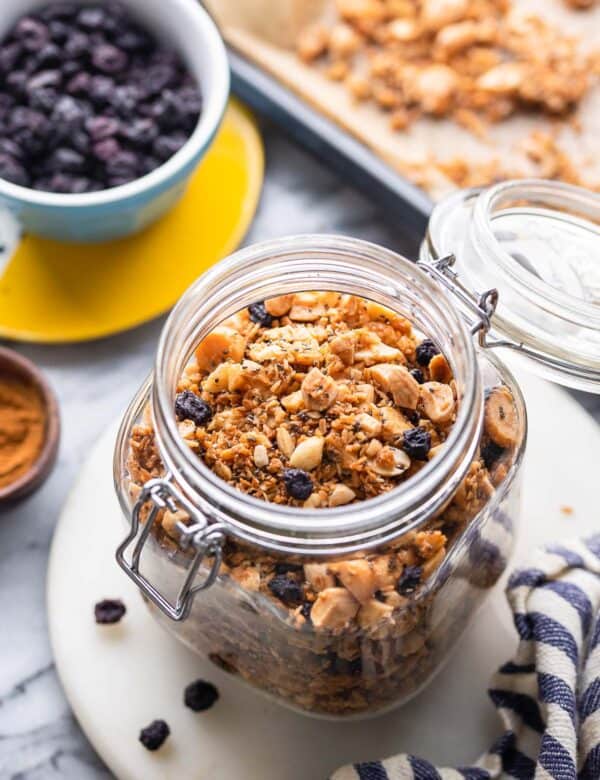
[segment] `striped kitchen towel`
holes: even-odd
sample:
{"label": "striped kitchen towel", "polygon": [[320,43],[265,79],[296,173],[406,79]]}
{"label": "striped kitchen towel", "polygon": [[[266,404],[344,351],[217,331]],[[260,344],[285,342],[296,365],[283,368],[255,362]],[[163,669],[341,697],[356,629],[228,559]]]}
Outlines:
{"label": "striped kitchen towel", "polygon": [[425,759],[406,754],[345,767],[335,772],[331,780],[482,780],[517,778],[521,780],[600,780],[600,534],[587,539],[546,546],[536,552],[529,568],[516,571],[509,580],[507,595],[520,641],[515,657],[503,666],[493,678],[489,694],[501,718],[504,732],[491,749],[472,766],[454,769],[435,767]]}

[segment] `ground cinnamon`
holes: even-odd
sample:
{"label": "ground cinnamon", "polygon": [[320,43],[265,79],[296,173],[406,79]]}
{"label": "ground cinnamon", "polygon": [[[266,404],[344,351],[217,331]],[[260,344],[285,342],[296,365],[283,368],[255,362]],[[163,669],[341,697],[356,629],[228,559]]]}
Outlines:
{"label": "ground cinnamon", "polygon": [[26,473],[38,458],[44,442],[47,418],[41,395],[35,386],[15,374],[4,373],[0,375],[0,489],[14,483]]}

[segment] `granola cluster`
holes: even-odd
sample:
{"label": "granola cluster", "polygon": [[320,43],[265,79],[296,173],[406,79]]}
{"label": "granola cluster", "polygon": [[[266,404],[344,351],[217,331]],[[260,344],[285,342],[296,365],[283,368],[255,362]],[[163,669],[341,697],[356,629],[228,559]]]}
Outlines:
{"label": "granola cluster", "polygon": [[[509,0],[335,0],[335,22],[317,24],[303,30],[297,42],[297,52],[302,60],[321,68],[330,79],[342,82],[356,101],[369,101],[388,113],[392,130],[403,131],[422,116],[449,119],[485,139],[488,126],[514,115],[536,112],[554,117],[570,117],[599,75],[598,54],[584,53],[577,38],[569,36],[537,16],[517,12]],[[499,159],[474,165],[458,158],[438,168],[460,186],[474,186],[519,173],[504,169]],[[554,177],[583,183],[568,158],[552,171]],[[571,5],[588,8],[592,3],[570,0]],[[413,171],[413,178],[419,179],[419,171]]]}
{"label": "granola cluster", "polygon": [[[417,337],[408,320],[376,303],[354,296],[323,291],[281,296],[249,307],[218,326],[199,345],[179,384],[174,410],[184,442],[220,477],[257,498],[298,507],[334,507],[362,500],[389,490],[411,477],[442,448],[455,419],[459,400],[449,364],[431,340]],[[181,628],[182,638],[228,670],[303,709],[328,714],[346,714],[381,709],[406,696],[428,677],[463,618],[457,613],[453,621],[447,608],[437,615],[435,592],[425,585],[471,520],[486,507],[510,468],[519,444],[521,426],[511,392],[500,384],[486,394],[483,441],[466,477],[446,506],[422,528],[404,535],[387,546],[342,559],[283,558],[230,538],[225,544],[217,594],[210,590],[196,601],[191,618]],[[148,414],[132,431],[128,467],[134,499],[145,481],[163,472]],[[478,529],[469,540],[463,535],[462,554],[476,557],[477,593],[494,582],[502,568],[511,535],[503,531],[497,544],[481,543]],[[161,547],[175,553],[179,536],[176,523],[189,521],[184,512],[160,513],[153,531]],[[457,578],[459,610],[471,611],[469,576]]]}

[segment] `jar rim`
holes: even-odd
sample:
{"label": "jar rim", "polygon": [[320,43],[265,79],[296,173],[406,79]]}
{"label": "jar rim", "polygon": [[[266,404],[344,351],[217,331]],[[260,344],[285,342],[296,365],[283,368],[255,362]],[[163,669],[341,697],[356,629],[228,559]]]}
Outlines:
{"label": "jar rim", "polygon": [[[152,396],[152,409],[159,452],[168,470],[206,515],[223,523],[233,535],[276,551],[332,554],[380,544],[419,526],[454,493],[473,459],[481,431],[483,412],[483,394],[473,339],[462,317],[449,303],[437,284],[411,261],[376,244],[344,236],[308,234],[267,241],[241,249],[203,274],[187,291],[172,312],[163,329],[157,351]],[[407,289],[399,281],[412,287],[415,299],[426,305],[448,332],[444,337],[454,348],[453,354],[446,354],[462,392],[458,417],[441,452],[410,479],[390,491],[346,507],[319,509],[302,509],[274,504],[251,496],[222,480],[187,446],[178,431],[173,408],[175,385],[196,344],[218,323],[250,303],[281,293],[323,289],[363,295],[406,315],[399,302],[407,303]],[[425,310],[412,313],[423,317]]]}

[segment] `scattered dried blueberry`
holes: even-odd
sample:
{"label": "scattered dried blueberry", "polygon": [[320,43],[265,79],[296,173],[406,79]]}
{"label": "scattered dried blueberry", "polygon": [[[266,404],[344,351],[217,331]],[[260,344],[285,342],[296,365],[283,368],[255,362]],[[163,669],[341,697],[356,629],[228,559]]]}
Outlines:
{"label": "scattered dried blueberry", "polygon": [[301,614],[305,619],[305,620],[309,621],[313,603],[309,601],[305,601],[302,605],[300,610]]}
{"label": "scattered dried blueberry", "polygon": [[307,472],[301,469],[294,468],[284,470],[283,478],[286,491],[290,497],[300,500],[306,500],[312,494],[314,487],[312,480]]}
{"label": "scattered dried blueberry", "polygon": [[98,46],[92,50],[92,63],[100,71],[111,74],[119,73],[125,69],[128,63],[128,58],[125,52],[110,44],[106,43]]}
{"label": "scattered dried blueberry", "polygon": [[405,596],[414,592],[418,586],[420,582],[422,574],[422,568],[418,566],[406,566],[403,571],[398,581],[396,588],[399,594]]}
{"label": "scattered dried blueberry", "polygon": [[163,720],[155,720],[148,726],[140,731],[139,740],[145,748],[151,751],[158,750],[163,744],[170,734],[170,730],[168,724]]}
{"label": "scattered dried blueberry", "polygon": [[94,608],[95,619],[97,624],[113,624],[119,622],[126,612],[126,608],[122,601],[117,599],[106,599],[97,603]]}
{"label": "scattered dried blueberry", "polygon": [[411,376],[420,384],[424,383],[425,379],[424,375],[421,369],[415,368],[410,371]]}
{"label": "scattered dried blueberry", "polygon": [[429,452],[431,448],[431,437],[428,431],[421,427],[415,427],[404,432],[402,447],[409,457],[414,460],[426,461]]}
{"label": "scattered dried blueberry", "polygon": [[424,339],[416,348],[416,359],[420,366],[427,366],[433,357],[437,354],[439,354],[439,350],[435,344],[429,339]]}
{"label": "scattered dried blueberry", "polygon": [[506,450],[490,439],[481,449],[481,456],[486,468],[491,469]]}
{"label": "scattered dried blueberry", "polygon": [[248,308],[250,319],[254,322],[264,327],[270,327],[272,323],[273,318],[267,311],[264,302],[258,302],[250,305]]}
{"label": "scattered dried blueberry", "polygon": [[175,403],[175,413],[178,420],[190,419],[197,425],[204,425],[212,418],[213,412],[209,404],[191,391],[186,390],[176,396]]}
{"label": "scattered dried blueberry", "polygon": [[199,712],[207,710],[213,706],[219,698],[219,694],[217,688],[209,682],[199,679],[187,685],[184,691],[184,702],[186,706],[195,712]]}
{"label": "scattered dried blueberry", "polygon": [[273,595],[281,601],[287,606],[294,607],[299,606],[303,600],[303,591],[301,585],[294,579],[286,575],[276,575],[269,581],[268,586]]}

